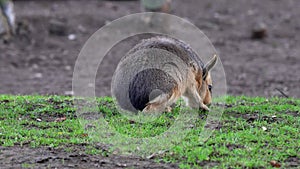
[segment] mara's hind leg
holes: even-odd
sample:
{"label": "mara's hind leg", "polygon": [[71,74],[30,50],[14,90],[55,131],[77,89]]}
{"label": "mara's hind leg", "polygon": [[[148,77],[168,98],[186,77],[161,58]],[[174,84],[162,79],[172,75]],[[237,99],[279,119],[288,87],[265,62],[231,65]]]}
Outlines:
{"label": "mara's hind leg", "polygon": [[162,111],[171,112],[172,110],[171,105],[176,102],[176,101],[180,96],[179,92],[177,87],[173,89],[172,93],[168,94],[162,94],[158,96],[152,100],[148,102],[146,107],[143,110],[143,112],[164,112]]}
{"label": "mara's hind leg", "polygon": [[169,99],[169,95],[167,94],[162,94],[158,96],[152,100],[148,102],[146,106],[143,110],[142,112],[146,113],[150,113],[163,112],[167,106],[168,101]]}

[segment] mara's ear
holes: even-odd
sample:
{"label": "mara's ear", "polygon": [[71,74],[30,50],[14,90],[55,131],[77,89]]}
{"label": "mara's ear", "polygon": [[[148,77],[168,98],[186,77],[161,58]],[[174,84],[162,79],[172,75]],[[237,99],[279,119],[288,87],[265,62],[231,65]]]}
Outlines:
{"label": "mara's ear", "polygon": [[205,80],[209,71],[214,67],[217,62],[218,58],[219,57],[215,54],[211,60],[204,66],[203,71],[203,77],[202,75],[203,79],[204,80]]}

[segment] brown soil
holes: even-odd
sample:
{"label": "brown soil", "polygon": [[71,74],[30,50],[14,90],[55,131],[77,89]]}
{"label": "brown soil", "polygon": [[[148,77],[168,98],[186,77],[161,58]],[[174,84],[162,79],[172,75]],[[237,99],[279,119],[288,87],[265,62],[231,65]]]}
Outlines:
{"label": "brown soil", "polygon": [[[186,1],[174,0],[172,13],[183,18],[187,18],[197,25],[211,40],[220,54],[227,76],[227,81],[229,89],[229,93],[234,95],[267,96],[282,95],[277,89],[292,97],[300,97],[300,90],[299,86],[300,78],[300,52],[298,48],[300,41],[300,36],[298,32],[300,28],[300,12],[297,8],[300,4],[298,0],[281,1],[273,0],[266,0],[262,2],[258,0],[248,1],[232,0],[224,2],[212,2],[208,0],[190,0]],[[18,25],[18,36],[9,43],[0,45],[0,93],[7,94],[66,94],[72,90],[72,76],[74,64],[81,48],[87,39],[97,30],[107,22],[128,14],[140,11],[139,3],[135,1],[108,1],[91,0],[87,3],[83,0],[70,0],[66,1],[15,1]],[[114,70],[114,66],[105,65],[105,70],[100,72],[102,78],[97,80],[98,95],[110,95],[110,75]],[[137,39],[116,46],[108,55],[116,58],[120,57],[130,49],[137,41]],[[265,26],[267,37],[261,39],[252,39],[253,33],[262,22]],[[52,24],[58,21],[62,23],[62,28],[57,30]],[[68,40],[68,34],[76,34],[76,40],[72,41]],[[115,59],[108,62],[114,64],[119,59]]]}
{"label": "brown soil", "polygon": [[1,168],[34,168],[38,169],[43,168],[84,168],[88,169],[99,168],[111,169],[126,168],[146,168],[169,169],[178,168],[176,164],[172,164],[158,163],[151,160],[144,159],[137,157],[110,155],[112,156],[107,157],[99,155],[90,155],[85,153],[85,145],[75,145],[77,146],[68,147],[68,149],[72,148],[72,152],[66,151],[66,147],[62,148],[52,148],[48,147],[34,148],[22,147],[18,146],[10,147],[0,147],[0,160]]}

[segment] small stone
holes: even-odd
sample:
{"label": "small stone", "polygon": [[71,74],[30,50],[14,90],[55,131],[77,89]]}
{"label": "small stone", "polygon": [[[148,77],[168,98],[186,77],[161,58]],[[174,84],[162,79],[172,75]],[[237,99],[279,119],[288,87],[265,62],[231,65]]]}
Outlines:
{"label": "small stone", "polygon": [[253,29],[252,32],[252,36],[251,34],[252,39],[264,39],[267,35],[267,29],[265,24],[261,22],[257,24],[256,24]]}
{"label": "small stone", "polygon": [[81,25],[80,26],[79,24],[78,29],[81,33],[86,33],[87,31],[85,27]]}
{"label": "small stone", "polygon": [[63,36],[67,34],[67,28],[66,24],[62,21],[58,20],[54,19],[56,20],[51,20],[49,23],[49,33],[52,35]]}
{"label": "small stone", "polygon": [[75,39],[77,38],[75,34],[70,34],[69,36],[68,34],[68,39],[71,41],[77,40]]}
{"label": "small stone", "polygon": [[110,22],[112,21],[106,20],[105,21],[105,25],[112,23]]}
{"label": "small stone", "polygon": [[71,66],[67,65],[66,67],[65,65],[65,70],[69,71],[70,70],[72,69]]}
{"label": "small stone", "polygon": [[121,167],[127,167],[127,164],[117,163],[116,162],[116,166]]}
{"label": "small stone", "polygon": [[68,96],[73,96],[74,95],[74,91],[65,91],[64,94]]}
{"label": "small stone", "polygon": [[39,122],[43,121],[39,118],[35,119]]}
{"label": "small stone", "polygon": [[35,78],[39,79],[43,77],[43,74],[41,73],[35,73],[34,75],[34,79]]}

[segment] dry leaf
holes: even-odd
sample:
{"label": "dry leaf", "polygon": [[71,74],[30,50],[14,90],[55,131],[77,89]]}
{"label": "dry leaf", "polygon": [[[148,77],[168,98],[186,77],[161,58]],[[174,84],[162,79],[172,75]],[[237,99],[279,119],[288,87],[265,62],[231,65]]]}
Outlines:
{"label": "dry leaf", "polygon": [[88,134],[87,133],[83,133],[82,136],[83,137],[88,137]]}
{"label": "dry leaf", "polygon": [[58,118],[54,121],[57,122],[62,122],[66,120],[66,117],[60,117],[62,118]]}
{"label": "dry leaf", "polygon": [[278,162],[274,160],[273,160],[271,162],[270,160],[270,164],[274,167],[279,168],[281,167],[281,164]]}
{"label": "dry leaf", "polygon": [[268,130],[267,129],[267,128],[263,126],[262,129],[264,131]]}

